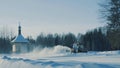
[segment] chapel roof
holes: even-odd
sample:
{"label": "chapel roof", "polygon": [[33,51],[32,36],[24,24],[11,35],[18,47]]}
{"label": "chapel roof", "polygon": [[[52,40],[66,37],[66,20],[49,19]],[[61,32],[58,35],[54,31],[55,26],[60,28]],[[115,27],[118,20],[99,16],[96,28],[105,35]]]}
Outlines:
{"label": "chapel roof", "polygon": [[11,42],[16,43],[27,43],[30,42],[26,39],[25,39],[21,33],[21,27],[19,23],[18,30],[18,36]]}

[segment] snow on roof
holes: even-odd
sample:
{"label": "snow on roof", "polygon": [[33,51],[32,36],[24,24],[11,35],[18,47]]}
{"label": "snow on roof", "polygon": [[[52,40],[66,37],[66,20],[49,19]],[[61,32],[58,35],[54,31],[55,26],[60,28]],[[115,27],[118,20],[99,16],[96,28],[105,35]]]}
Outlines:
{"label": "snow on roof", "polygon": [[22,35],[19,35],[11,42],[16,43],[20,43],[18,42],[23,43],[28,43],[29,41],[25,39]]}

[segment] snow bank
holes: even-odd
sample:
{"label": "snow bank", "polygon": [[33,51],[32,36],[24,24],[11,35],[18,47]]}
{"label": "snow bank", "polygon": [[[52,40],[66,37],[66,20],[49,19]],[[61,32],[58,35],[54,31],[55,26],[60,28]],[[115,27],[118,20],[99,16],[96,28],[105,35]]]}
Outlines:
{"label": "snow bank", "polygon": [[[90,58],[91,60],[92,61],[92,59],[97,60],[99,59],[100,60],[102,59],[94,56],[95,57],[87,57],[87,56],[83,58],[84,57],[75,56],[77,57],[73,56],[75,57],[62,57],[64,56],[60,57],[46,58],[43,59],[43,58],[35,60],[30,59],[18,58],[12,58],[7,56],[3,56],[0,60],[0,68],[119,68],[120,66],[119,62],[118,63],[113,63],[115,62],[109,63],[109,61],[103,60],[103,61],[102,63],[94,62],[90,62],[89,61]],[[109,58],[112,60],[116,59],[113,57]],[[119,60],[120,57],[116,58],[120,61]],[[105,61],[108,63],[103,63]],[[107,57],[104,57],[105,60]],[[85,61],[80,61],[83,60]]]}
{"label": "snow bank", "polygon": [[107,51],[99,52],[96,54],[100,54],[109,55],[116,55],[120,54],[120,53],[119,49],[118,51]]}
{"label": "snow bank", "polygon": [[120,54],[120,51],[118,50],[116,51],[90,51],[86,54],[89,55],[107,55],[105,56],[110,55],[116,55]]}

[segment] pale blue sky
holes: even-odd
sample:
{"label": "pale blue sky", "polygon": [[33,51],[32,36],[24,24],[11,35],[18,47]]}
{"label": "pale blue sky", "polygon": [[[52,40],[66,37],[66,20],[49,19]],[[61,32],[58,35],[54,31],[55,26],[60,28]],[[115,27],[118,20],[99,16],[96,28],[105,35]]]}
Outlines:
{"label": "pale blue sky", "polygon": [[17,30],[18,22],[20,21],[22,25],[22,32],[25,36],[29,36],[30,35],[35,36],[42,32],[47,33],[61,33],[59,34],[71,32],[75,34],[80,33],[84,33],[87,31],[100,26],[103,26],[103,23],[100,23],[99,16],[99,11],[98,11],[100,7],[99,7],[98,3],[101,2],[98,0],[0,0],[0,27],[7,26],[10,28],[12,28],[15,33],[16,34],[17,34]]}

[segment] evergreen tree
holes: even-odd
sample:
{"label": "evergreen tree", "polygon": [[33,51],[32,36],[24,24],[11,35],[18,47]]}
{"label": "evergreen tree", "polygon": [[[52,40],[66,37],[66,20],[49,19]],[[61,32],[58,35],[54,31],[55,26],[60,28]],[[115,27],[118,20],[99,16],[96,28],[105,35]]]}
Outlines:
{"label": "evergreen tree", "polygon": [[47,40],[46,40],[48,48],[49,47],[51,47],[55,45],[54,42],[55,40],[52,34],[48,34],[47,36]]}
{"label": "evergreen tree", "polygon": [[106,36],[102,33],[101,29],[94,29],[94,31],[90,31],[85,34],[83,40],[85,48],[87,48],[87,50],[92,51],[90,50],[95,51],[99,51],[110,50],[110,46]]}
{"label": "evergreen tree", "polygon": [[0,53],[11,53],[12,50],[12,46],[9,38],[0,38]]}
{"label": "evergreen tree", "polygon": [[63,42],[64,44],[62,45],[67,46],[72,48],[72,44],[76,41],[77,41],[75,35],[71,33],[67,33],[69,34],[66,34],[63,40]]}
{"label": "evergreen tree", "polygon": [[59,36],[61,35],[55,34],[55,45],[62,45],[62,38]]}

